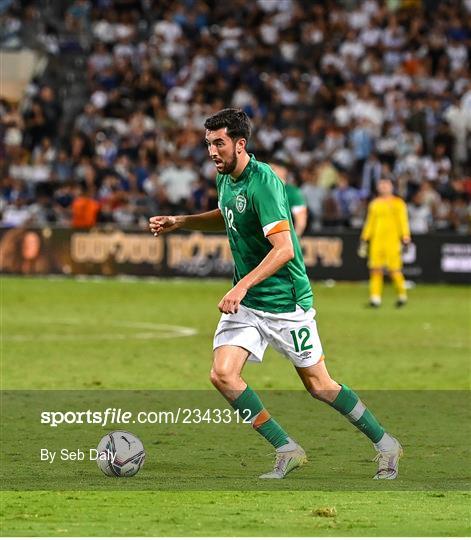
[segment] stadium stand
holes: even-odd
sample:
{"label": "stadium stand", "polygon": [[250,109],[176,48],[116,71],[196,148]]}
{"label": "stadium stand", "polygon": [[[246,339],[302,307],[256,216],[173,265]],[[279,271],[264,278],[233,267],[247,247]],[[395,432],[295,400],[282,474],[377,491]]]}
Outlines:
{"label": "stadium stand", "polygon": [[[469,232],[471,214],[471,84],[469,65],[471,54],[471,1],[359,1],[263,0],[223,2],[212,0],[151,1],[147,0],[47,1],[25,2],[2,0],[0,4],[0,47],[4,50],[35,49],[47,57],[47,68],[30,83],[20,100],[0,100],[1,168],[0,212],[3,226],[115,223],[122,227],[146,226],[148,217],[157,213],[206,211],[217,205],[213,169],[202,140],[202,123],[208,115],[226,106],[242,107],[253,119],[254,133],[249,147],[261,160],[274,156],[289,163],[293,179],[301,187],[310,211],[310,231],[325,227],[361,227],[367,202],[375,194],[375,184],[382,174],[395,179],[399,194],[407,200],[413,234],[435,230]],[[77,208],[85,209],[86,219],[77,218]]]}

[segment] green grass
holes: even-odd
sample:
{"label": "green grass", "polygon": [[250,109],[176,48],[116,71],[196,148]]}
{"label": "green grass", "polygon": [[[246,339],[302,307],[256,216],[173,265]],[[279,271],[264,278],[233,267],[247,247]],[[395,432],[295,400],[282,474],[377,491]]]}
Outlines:
{"label": "green grass", "polygon": [[[212,338],[219,316],[217,304],[228,288],[228,282],[159,281],[153,282],[86,281],[26,279],[7,279],[3,278],[3,388],[27,389],[102,388],[156,388],[197,389],[210,388],[208,377],[212,354]],[[466,287],[422,286],[413,291],[410,305],[404,310],[393,309],[393,296],[386,296],[384,308],[373,312],[363,307],[367,296],[366,285],[340,284],[333,288],[315,287],[318,329],[323,343],[328,367],[335,378],[359,389],[469,389],[470,312],[469,291]],[[300,389],[300,382],[289,361],[269,349],[262,366],[248,364],[246,374],[256,388]],[[136,329],[125,326],[131,323],[157,323],[196,328],[198,335],[174,339],[135,339]],[[44,331],[51,341],[35,341]],[[23,341],[9,341],[11,335],[27,339]],[[117,335],[127,339],[101,339],[103,335],[108,338]]]}
{"label": "green grass", "polygon": [[[6,518],[4,525],[4,535],[38,536],[42,535],[61,536],[261,536],[461,536],[469,533],[471,499],[468,493],[433,492],[429,493],[327,493],[311,491],[282,493],[278,492],[149,492],[104,493],[98,492],[25,492],[14,496],[10,493],[4,494]],[[313,515],[314,510],[335,507],[337,516],[330,518]]]}
{"label": "green grass", "polygon": [[[301,394],[299,379],[289,362],[269,350],[262,365],[248,365],[244,374],[250,385],[263,392],[273,411],[309,450],[311,463],[269,491],[255,477],[270,465],[269,447],[245,426],[229,426],[227,433],[211,425],[180,431],[174,426],[138,426],[149,455],[145,468],[134,479],[122,480],[102,478],[93,463],[55,464],[48,470],[21,448],[24,438],[35,452],[44,439],[66,447],[85,441],[93,446],[102,430],[45,427],[36,422],[37,413],[46,403],[60,410],[69,399],[84,411],[87,400],[102,405],[113,395],[120,407],[125,395],[130,408],[156,405],[156,394],[145,390],[182,390],[162,393],[170,406],[200,399],[214,406],[225,406],[208,382],[212,337],[219,315],[216,305],[229,286],[224,281],[88,281],[2,278],[2,389],[14,390],[3,398],[2,439],[6,441],[2,453],[2,535],[102,536],[111,535],[236,535],[367,536],[414,535],[459,536],[469,534],[470,520],[469,501],[469,394],[452,391],[470,389],[469,291],[465,287],[420,286],[411,293],[411,303],[403,310],[395,310],[390,289],[379,311],[365,310],[366,284],[340,284],[333,288],[315,285],[318,326],[332,377],[362,392],[373,409],[406,445],[399,481],[385,485],[372,482],[371,446],[350,425],[328,408]],[[155,325],[177,325],[197,330],[193,336],[169,337],[169,328]],[[336,508],[333,518],[313,515],[318,508]],[[31,390],[81,390],[67,393],[27,392]],[[143,390],[136,394],[109,390]]]}

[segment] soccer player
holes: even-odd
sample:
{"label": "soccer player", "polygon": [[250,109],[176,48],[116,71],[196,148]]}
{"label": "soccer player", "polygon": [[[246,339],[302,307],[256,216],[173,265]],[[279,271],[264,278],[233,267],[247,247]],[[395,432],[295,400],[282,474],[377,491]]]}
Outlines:
{"label": "soccer player", "polygon": [[393,195],[393,182],[387,178],[381,178],[377,184],[378,196],[369,205],[366,220],[362,231],[358,255],[363,258],[368,257],[368,264],[370,272],[370,306],[378,308],[381,304],[384,269],[387,269],[394,284],[397,294],[396,307],[403,307],[407,301],[407,295],[404,277],[402,273],[401,243],[406,247],[410,242],[410,234],[407,213],[407,206],[401,198]]}
{"label": "soccer player", "polygon": [[253,428],[277,449],[274,469],[260,477],[268,479],[280,479],[307,461],[305,452],[269,413],[254,390],[243,380],[242,371],[247,360],[261,362],[266,348],[269,343],[292,362],[308,392],[315,398],[325,402],[342,414],[370,439],[378,452],[377,459],[379,464],[375,479],[395,479],[398,473],[398,463],[402,450],[398,441],[389,435],[353,390],[334,381],[328,373],[314,317],[313,298],[298,240],[293,228],[284,184],[267,164],[258,161],[245,150],[251,129],[248,115],[237,109],[224,109],[205,120],[207,148],[217,170],[218,209],[198,215],[172,216],[155,216],[150,219],[150,229],[156,235],[179,229],[214,231],[226,229],[235,264],[233,286],[217,304],[222,315],[215,333],[213,345],[214,353],[210,378],[213,384],[238,412],[249,410]]}
{"label": "soccer player", "polygon": [[289,173],[287,165],[281,161],[270,161],[269,165],[275,173],[285,184],[289,207],[293,218],[295,232],[300,238],[306,229],[308,213],[306,204],[303,193],[299,187],[289,181]]}

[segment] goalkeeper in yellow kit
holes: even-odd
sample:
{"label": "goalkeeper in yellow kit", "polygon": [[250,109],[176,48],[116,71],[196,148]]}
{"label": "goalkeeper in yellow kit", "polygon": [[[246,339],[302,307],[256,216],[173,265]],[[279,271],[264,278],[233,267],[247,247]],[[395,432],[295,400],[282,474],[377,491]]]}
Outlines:
{"label": "goalkeeper in yellow kit", "polygon": [[403,200],[393,194],[393,184],[390,179],[382,178],[377,184],[378,196],[369,204],[366,221],[363,228],[358,253],[360,257],[368,257],[368,265],[370,272],[370,306],[375,307],[380,307],[383,284],[383,271],[387,269],[394,284],[397,294],[396,307],[403,307],[407,301],[407,295],[404,277],[402,271],[402,245],[407,246],[410,242],[410,235],[407,212],[407,206]]}

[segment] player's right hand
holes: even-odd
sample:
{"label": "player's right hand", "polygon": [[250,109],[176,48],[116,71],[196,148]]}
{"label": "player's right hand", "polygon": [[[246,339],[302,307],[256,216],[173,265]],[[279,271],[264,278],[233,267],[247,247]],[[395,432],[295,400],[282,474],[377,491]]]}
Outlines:
{"label": "player's right hand", "polygon": [[367,242],[362,240],[359,245],[358,248],[357,253],[360,258],[366,258],[368,255],[368,244]]}
{"label": "player's right hand", "polygon": [[170,232],[178,228],[177,219],[173,216],[154,216],[149,219],[149,227],[154,236],[158,236],[165,233]]}

